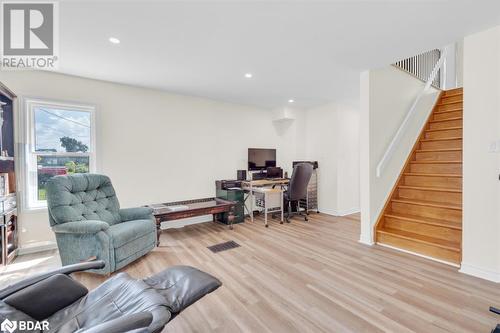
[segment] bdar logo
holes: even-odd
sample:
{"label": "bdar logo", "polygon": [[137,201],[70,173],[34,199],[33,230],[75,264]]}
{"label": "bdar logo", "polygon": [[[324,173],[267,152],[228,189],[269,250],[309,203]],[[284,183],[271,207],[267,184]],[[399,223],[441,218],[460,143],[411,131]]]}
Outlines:
{"label": "bdar logo", "polygon": [[16,330],[17,326],[17,323],[15,322],[10,321],[9,319],[5,319],[1,324],[0,326],[0,330],[4,332],[7,332],[12,333]]}

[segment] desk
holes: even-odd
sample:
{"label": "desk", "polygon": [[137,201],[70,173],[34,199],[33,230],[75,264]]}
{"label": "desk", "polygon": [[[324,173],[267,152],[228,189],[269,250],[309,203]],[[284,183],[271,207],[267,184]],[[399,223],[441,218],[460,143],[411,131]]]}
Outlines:
{"label": "desk", "polygon": [[[242,181],[242,189],[248,192],[248,198],[250,202],[250,212],[249,210],[251,221],[253,222],[254,196],[255,192],[260,191],[264,187],[271,187],[279,184],[280,188],[278,189],[273,189],[281,192],[281,218],[283,221],[283,214],[282,185],[285,185],[289,183],[289,179],[260,179],[262,180]],[[265,221],[267,227],[267,213]],[[268,196],[273,194],[269,192]]]}

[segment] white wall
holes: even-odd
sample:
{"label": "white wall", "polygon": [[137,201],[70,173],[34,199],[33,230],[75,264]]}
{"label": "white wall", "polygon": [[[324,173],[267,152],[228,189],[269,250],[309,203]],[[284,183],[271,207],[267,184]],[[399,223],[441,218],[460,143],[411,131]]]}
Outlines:
{"label": "white wall", "polygon": [[442,87],[440,87],[444,90],[448,90],[463,86],[463,39],[456,42],[445,46],[445,47],[442,49],[448,51],[445,60],[445,69],[441,71],[441,77]]}
{"label": "white wall", "polygon": [[359,100],[356,105],[340,105],[338,111],[338,143],[339,147],[338,182],[338,209],[339,215],[345,215],[360,211],[360,183],[359,174],[360,170],[359,165],[360,161],[359,148],[359,123],[360,119],[359,108]]}
{"label": "white wall", "polygon": [[306,152],[308,160],[317,160],[319,164],[318,175],[319,179],[318,192],[318,205],[321,212],[336,215],[345,215],[359,211],[359,106],[354,103],[333,103],[314,108],[306,111]]}
{"label": "white wall", "polygon": [[[283,126],[272,121],[272,113],[267,110],[152,90],[45,72],[1,72],[0,80],[20,97],[26,96],[93,104],[97,105],[97,171],[111,177],[122,206],[127,207],[152,203],[214,196],[215,179],[235,179],[237,169],[246,169],[247,147],[277,148],[278,164],[291,172],[291,160],[304,157],[303,129],[299,128],[302,115],[298,114],[298,119]],[[25,248],[48,244],[54,240],[45,211],[20,213],[20,245]],[[19,144],[24,144],[23,138],[19,138]]]}
{"label": "white wall", "polygon": [[490,143],[500,140],[500,26],[483,32],[466,37],[464,43],[464,95],[463,164],[463,215],[462,272],[491,280],[500,283],[500,183],[498,178],[500,171],[500,157],[499,152],[489,152]]}
{"label": "white wall", "polygon": [[456,71],[457,61],[456,57],[457,51],[456,44],[454,43],[445,46],[442,50],[446,50],[447,53],[445,59],[445,65],[441,72],[441,88],[445,90],[453,89],[457,87],[457,69]]}
{"label": "white wall", "polygon": [[416,116],[411,120],[411,124],[399,146],[396,150],[380,179],[376,177],[376,168],[396,132],[419,92],[423,89],[425,83],[392,66],[369,71],[361,74],[360,96],[361,100],[360,140],[361,164],[361,233],[360,240],[368,245],[373,243],[373,227],[400,173],[405,161],[438,97],[438,91],[432,87],[422,99],[417,107]]}
{"label": "white wall", "polygon": [[[306,134],[305,130],[306,114],[301,110],[288,107],[280,110],[266,111],[271,113],[272,121],[276,134],[285,140],[291,140],[288,142],[283,142],[280,148],[282,154],[282,158],[279,166],[282,167],[291,176],[293,160],[304,159],[306,148]],[[245,155],[245,162],[247,157]]]}
{"label": "white wall", "polygon": [[336,130],[337,126],[337,113],[334,105],[329,104],[317,108],[311,109],[306,111],[306,144],[307,160],[317,160],[319,164],[318,173],[318,205],[320,211],[334,215],[338,213],[338,195],[337,191],[338,185],[338,166],[337,157],[338,155],[337,134]]}
{"label": "white wall", "polygon": [[455,43],[455,52],[456,58],[455,56],[456,74],[456,86],[459,87],[463,87],[464,64],[464,40],[462,39]]}

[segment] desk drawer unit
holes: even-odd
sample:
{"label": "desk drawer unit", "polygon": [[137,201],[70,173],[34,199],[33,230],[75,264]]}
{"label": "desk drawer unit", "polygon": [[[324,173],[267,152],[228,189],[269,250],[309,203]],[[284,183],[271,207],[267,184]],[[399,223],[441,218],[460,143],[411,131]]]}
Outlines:
{"label": "desk drawer unit", "polygon": [[267,203],[266,200],[266,195],[263,193],[256,192],[255,194],[256,206],[261,208],[265,208],[267,204],[267,207],[269,212],[274,211],[280,211],[281,209],[281,196],[279,192],[268,193],[267,196]]}

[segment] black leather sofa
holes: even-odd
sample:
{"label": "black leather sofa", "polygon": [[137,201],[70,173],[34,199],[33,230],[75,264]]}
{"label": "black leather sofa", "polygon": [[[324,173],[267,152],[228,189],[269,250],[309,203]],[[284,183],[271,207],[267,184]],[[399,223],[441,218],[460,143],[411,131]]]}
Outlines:
{"label": "black leather sofa", "polygon": [[6,319],[18,326],[16,332],[24,332],[18,323],[32,322],[39,325],[31,325],[29,332],[90,333],[113,333],[124,332],[143,333],[160,332],[166,324],[187,307],[206,295],[221,286],[221,282],[209,274],[188,266],[173,266],[153,276],[140,280],[134,279],[126,273],[118,273],[90,292],[87,288],[69,276],[73,272],[102,268],[105,264],[102,260],[65,266],[59,269],[28,278],[0,290],[0,323],[3,323]]}

